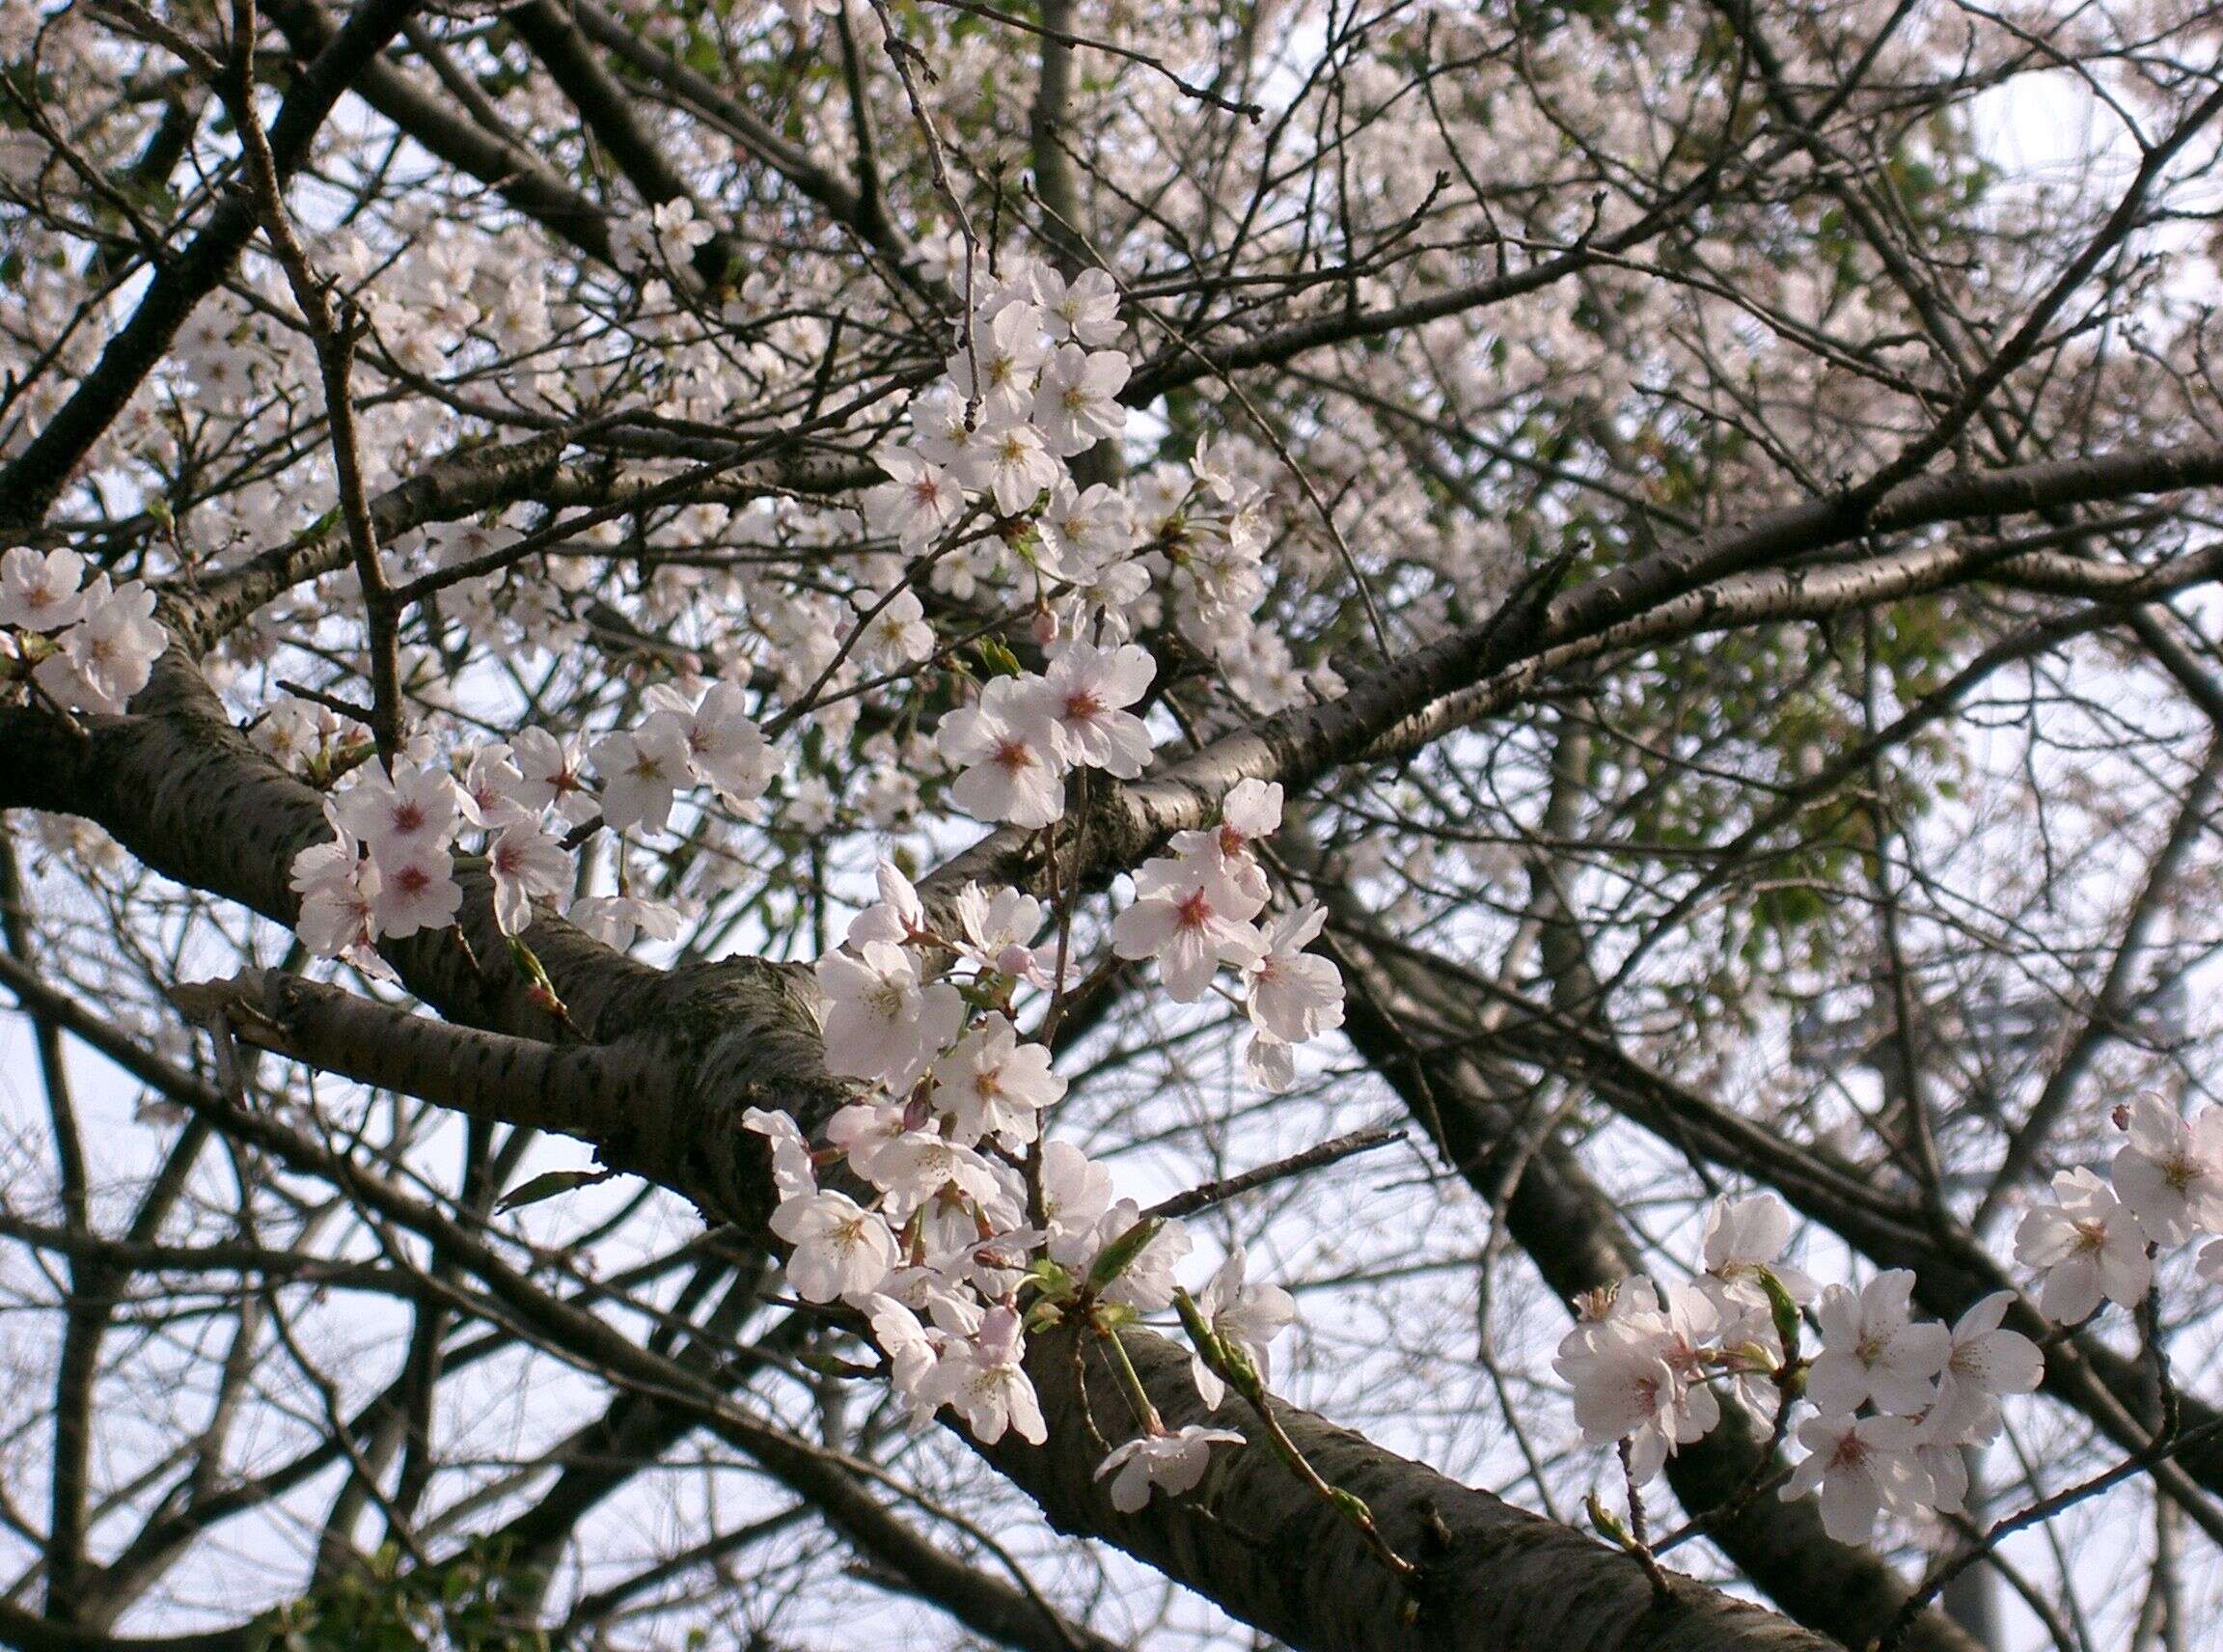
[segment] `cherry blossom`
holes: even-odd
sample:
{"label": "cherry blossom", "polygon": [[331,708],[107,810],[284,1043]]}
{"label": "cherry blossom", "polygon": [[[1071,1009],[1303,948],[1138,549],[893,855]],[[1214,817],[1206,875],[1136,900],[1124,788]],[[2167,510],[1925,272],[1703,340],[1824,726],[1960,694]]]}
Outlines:
{"label": "cherry blossom", "polygon": [[1811,1302],[1819,1288],[1809,1275],[1779,1260],[1791,1238],[1792,1221],[1788,1208],[1773,1195],[1763,1194],[1738,1198],[1724,1198],[1711,1203],[1703,1225],[1702,1252],[1706,1273],[1718,1284],[1725,1298],[1763,1311],[1770,1305],[1756,1277],[1763,1270],[1771,1275],[1794,1303]]}
{"label": "cherry blossom", "polygon": [[890,480],[866,492],[863,503],[866,520],[875,532],[894,537],[906,552],[919,552],[954,522],[963,509],[963,488],[951,473],[912,449],[892,448],[878,454],[877,461]]}
{"label": "cherry blossom", "polygon": [[487,843],[486,856],[494,891],[494,908],[498,925],[504,934],[520,934],[532,922],[531,899],[560,895],[572,882],[575,867],[569,854],[530,817],[508,823]]}
{"label": "cherry blossom", "polygon": [[1951,1329],[1949,1349],[1930,1418],[1935,1430],[1948,1430],[1955,1435],[1988,1434],[1996,1424],[1998,1396],[2035,1391],[2044,1378],[2044,1358],[2037,1344],[2020,1333],[2003,1328],[2002,1320],[2015,1300],[2014,1292],[1999,1290],[1981,1299],[1966,1309]]}
{"label": "cherry blossom", "polygon": [[333,795],[335,820],[345,830],[362,840],[375,860],[395,862],[420,852],[444,848],[453,838],[460,824],[461,794],[453,779],[444,767],[401,762],[390,777],[373,769],[364,772],[354,785]]}
{"label": "cherry blossom", "polygon": [[1024,418],[1030,403],[1036,371],[1045,360],[1041,313],[1030,303],[1018,302],[1005,305],[991,319],[975,319],[959,350],[947,359],[946,373],[959,396],[970,402],[977,402],[982,422],[1000,424]]}
{"label": "cherry blossom", "polygon": [[1616,1320],[1578,1325],[1559,1345],[1553,1367],[1570,1384],[1576,1418],[1585,1443],[1595,1446],[1632,1440],[1631,1473],[1640,1485],[1655,1475],[1665,1457],[1672,1431],[1659,1428],[1660,1418],[1672,1413],[1681,1401],[1683,1386],[1667,1363],[1659,1338],[1641,1327]]}
{"label": "cherry blossom", "polygon": [[[1166,1221],[1101,1293],[1105,1300],[1147,1311],[1163,1309],[1171,1304],[1175,1285],[1174,1271],[1192,1249],[1193,1239],[1178,1221]],[[1141,1213],[1134,1200],[1123,1198],[1112,1204],[1097,1225],[1090,1254],[1128,1235],[1141,1222]]]}
{"label": "cherry blossom", "polygon": [[978,818],[1031,828],[1047,827],[1063,813],[1065,762],[1058,753],[1057,733],[1041,712],[1039,698],[1029,682],[1012,676],[991,679],[976,704],[950,712],[937,730],[937,748],[945,758],[966,768],[949,788],[950,800]]}
{"label": "cherry blossom", "polygon": [[624,831],[640,826],[651,831],[665,830],[678,788],[689,784],[692,768],[686,722],[668,709],[647,717],[636,730],[616,732],[597,740],[590,750],[594,768],[604,781],[599,804],[604,820],[616,831]]}
{"label": "cherry blossom", "polygon": [[931,935],[931,926],[924,906],[912,883],[892,862],[883,859],[876,864],[875,882],[881,899],[853,918],[846,935],[853,948],[875,940],[898,944]]}
{"label": "cherry blossom", "polygon": [[474,826],[497,832],[510,825],[534,820],[538,812],[519,800],[526,782],[506,743],[494,742],[457,753],[464,765],[457,779],[456,803],[464,817]]}
{"label": "cherry blossom", "polygon": [[1331,958],[1303,950],[1322,932],[1328,914],[1316,901],[1311,901],[1276,917],[1265,931],[1261,954],[1242,966],[1249,989],[1247,1005],[1249,1019],[1262,1032],[1288,1044],[1302,1043],[1342,1025],[1344,990],[1339,970]]}
{"label": "cherry blossom", "polygon": [[1934,1485],[1916,1454],[1924,1442],[1918,1425],[1903,1417],[1825,1415],[1808,1418],[1798,1427],[1797,1438],[1807,1452],[1779,1493],[1786,1501],[1819,1491],[1825,1531],[1838,1541],[1858,1544],[1869,1540],[1880,1511],[1912,1512],[1934,1497]]}
{"label": "cherry blossom", "polygon": [[1911,1322],[1908,1311],[1916,1276],[1904,1269],[1880,1272],[1856,1293],[1844,1285],[1831,1285],[1823,1292],[1814,1309],[1824,1347],[1809,1372],[1807,1394],[1825,1413],[1851,1413],[1868,1401],[1886,1412],[1909,1417],[1928,1407],[1950,1349],[1950,1335],[1941,1324]]}
{"label": "cherry blossom", "polygon": [[816,1192],[815,1169],[808,1143],[791,1115],[752,1107],[743,1113],[744,1129],[767,1137],[772,1150],[772,1170],[775,1187],[783,1200]]}
{"label": "cherry blossom", "polygon": [[1042,1444],[1048,1436],[1036,1392],[1022,1366],[1024,1342],[1017,1311],[1001,1304],[988,1311],[976,1336],[953,1344],[937,1368],[930,1392],[956,1411],[981,1444],[995,1444],[1007,1429],[1031,1443]]}
{"label": "cherry blossom", "polygon": [[1118,336],[1118,293],[1110,273],[1100,268],[1084,269],[1068,283],[1052,267],[1043,263],[1033,271],[1033,288],[1041,312],[1041,323],[1054,341],[1069,340],[1092,347],[1108,345]]}
{"label": "cherry blossom", "polygon": [[2056,1173],[2052,1183],[2053,1199],[2036,1205],[2022,1218],[2016,1236],[2016,1257],[2021,1264],[2045,1271],[2040,1307],[2050,1319],[2070,1325],[2088,1317],[2106,1299],[2130,1308],[2143,1298],[2153,1276],[2147,1251],[2148,1237],[2133,1212],[2092,1171],[2080,1168]]}
{"label": "cherry blossom", "polygon": [[151,678],[153,662],[167,645],[167,631],[151,618],[156,603],[152,591],[136,579],[112,588],[106,573],[96,575],[81,593],[77,620],[59,636],[60,649],[39,662],[33,675],[41,689],[65,706],[110,715],[123,715],[129,701]]}
{"label": "cherry blossom", "polygon": [[453,923],[461,902],[461,890],[453,878],[453,861],[447,849],[436,844],[404,840],[373,854],[381,881],[372,901],[372,919],[376,933],[383,937],[404,938],[423,929],[442,929]]}
{"label": "cherry blossom", "polygon": [[656,244],[665,261],[674,268],[690,262],[694,249],[713,238],[714,227],[697,217],[694,203],[685,196],[653,206],[650,216]]}
{"label": "cherry blossom", "polygon": [[537,813],[553,805],[561,817],[574,825],[584,824],[597,813],[597,805],[585,778],[587,759],[577,741],[562,741],[541,728],[528,727],[518,731],[511,744],[510,757],[522,775],[514,795],[519,804]]}
{"label": "cherry blossom", "polygon": [[1041,1174],[1042,1205],[1049,1231],[1048,1252],[1054,1259],[1069,1266],[1084,1264],[1095,1253],[1097,1231],[1112,1202],[1112,1184],[1109,1171],[1068,1142],[1052,1140],[1044,1143]]}
{"label": "cherry blossom", "polygon": [[816,965],[816,978],[827,1003],[822,1019],[830,1073],[884,1082],[893,1092],[902,1093],[923,1074],[939,1051],[957,1036],[965,1006],[955,988],[946,982],[922,983],[914,958],[902,947],[873,941],[852,952],[831,952]]}
{"label": "cherry blossom", "polygon": [[[1194,1300],[1198,1311],[1217,1335],[1242,1352],[1263,1381],[1271,1381],[1269,1345],[1296,1317],[1295,1302],[1286,1290],[1272,1284],[1246,1283],[1247,1257],[1242,1246],[1232,1246],[1225,1259]],[[1225,1396],[1225,1384],[1199,1355],[1192,1358],[1192,1376],[1206,1406],[1217,1408]]]}
{"label": "cherry blossom", "polygon": [[990,1134],[1017,1150],[1037,1138],[1040,1113],[1053,1105],[1065,1093],[1065,1080],[1050,1069],[1050,1052],[1040,1044],[1021,1043],[1009,1019],[992,1011],[934,1066],[933,1103],[950,1122],[953,1142],[970,1146]]}
{"label": "cherry blossom", "polygon": [[990,969],[1047,987],[1055,966],[1057,949],[1054,942],[1036,950],[1028,945],[1043,922],[1041,904],[1031,896],[1008,888],[989,892],[974,882],[959,888],[951,903],[961,928],[955,943],[968,957]]}
{"label": "cherry blossom", "polygon": [[1632,1279],[1611,1294],[1599,1314],[1586,1313],[1562,1340],[1553,1366],[1571,1385],[1578,1422],[1588,1444],[1628,1441],[1631,1473],[1639,1485],[1654,1477],[1677,1446],[1701,1438],[1720,1421],[1719,1400],[1705,1381],[1711,1341],[1720,1327],[1716,1308],[1702,1293],[1689,1286],[1672,1286],[1662,1295],[1645,1279]]}
{"label": "cherry blossom", "polygon": [[1252,910],[1264,904],[1270,892],[1264,873],[1250,851],[1250,845],[1278,830],[1283,805],[1283,790],[1279,785],[1248,778],[1232,786],[1222,801],[1221,822],[1213,832],[1178,832],[1169,844],[1179,858],[1214,861],[1222,878],[1257,903]]}
{"label": "cherry blossom", "polygon": [[897,1246],[886,1221],[837,1191],[822,1190],[782,1200],[770,1219],[771,1229],[794,1247],[786,1261],[787,1278],[799,1296],[810,1302],[864,1299],[876,1291],[897,1261]]}
{"label": "cherry blossom", "polygon": [[932,657],[937,646],[935,631],[924,620],[922,603],[915,591],[907,588],[895,592],[866,620],[864,647],[873,661],[886,669],[898,669]]}
{"label": "cherry blossom", "polygon": [[301,899],[295,926],[304,945],[317,957],[343,957],[358,963],[374,955],[373,948],[377,933],[374,916],[382,880],[376,864],[362,857],[358,841],[343,829],[337,829],[335,838],[300,850],[290,867],[289,886]]}
{"label": "cherry blossom", "polygon": [[1229,879],[1220,864],[1200,855],[1177,859],[1158,858],[1147,863],[1136,875],[1137,899],[1114,921],[1111,937],[1119,957],[1158,959],[1166,993],[1177,1002],[1190,1003],[1203,996],[1219,964],[1255,965],[1265,955],[1265,939],[1249,921],[1261,907],[1264,899]]}
{"label": "cherry blossom", "polygon": [[1050,453],[1063,458],[1084,453],[1099,441],[1117,437],[1125,425],[1125,409],[1116,398],[1131,373],[1127,357],[1115,351],[1089,352],[1075,344],[1059,345],[1042,369],[1032,417]]}
{"label": "cherry blossom", "polygon": [[975,452],[967,457],[963,473],[971,484],[987,489],[1000,512],[1011,516],[1029,508],[1045,489],[1055,488],[1062,474],[1042,434],[1031,424],[1008,424],[984,433]]}
{"label": "cherry blossom", "polygon": [[2223,1108],[2209,1107],[2189,1122],[2157,1097],[2146,1095],[2130,1103],[2127,1112],[2128,1142],[2114,1155],[2111,1177],[2115,1192],[2150,1237],[2163,1245],[2181,1244],[2197,1231],[2223,1231]]}
{"label": "cherry blossom", "polygon": [[1190,1424],[1170,1433],[1147,1433],[1114,1446],[1095,1471],[1097,1480],[1112,1476],[1109,1494],[1114,1508],[1124,1513],[1137,1513],[1148,1504],[1154,1486],[1175,1497],[1194,1489],[1201,1480],[1209,1464],[1211,1446],[1216,1444],[1244,1445],[1245,1437],[1240,1432]]}
{"label": "cherry blossom", "polygon": [[669,903],[631,895],[586,896],[571,903],[565,915],[568,921],[601,944],[622,950],[631,946],[638,933],[665,941],[676,937],[682,925],[681,914]]}
{"label": "cherry blossom", "polygon": [[1075,640],[1053,650],[1036,692],[1061,758],[1072,765],[1100,768],[1119,779],[1139,777],[1151,757],[1151,739],[1142,720],[1123,708],[1141,699],[1155,675],[1156,666],[1145,649],[1129,643],[1108,650]]}
{"label": "cherry blossom", "polygon": [[28,546],[17,546],[0,556],[0,624],[38,632],[54,631],[76,621],[85,605],[80,590],[86,564],[79,553],[64,548],[42,553]]}
{"label": "cherry blossom", "polygon": [[684,735],[689,770],[711,786],[729,807],[740,807],[761,796],[779,770],[779,757],[744,708],[745,688],[737,682],[715,683],[693,709],[676,695],[660,702],[652,690],[649,702],[665,704],[680,722]]}

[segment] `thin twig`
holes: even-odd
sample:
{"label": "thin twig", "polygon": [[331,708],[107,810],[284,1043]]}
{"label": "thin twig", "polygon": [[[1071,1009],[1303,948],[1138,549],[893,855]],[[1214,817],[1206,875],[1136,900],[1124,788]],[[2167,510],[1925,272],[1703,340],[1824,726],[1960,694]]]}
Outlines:
{"label": "thin twig", "polygon": [[1406,1139],[1406,1129],[1377,1125],[1335,1138],[1279,1161],[1175,1195],[1142,1212],[1139,1221],[1184,1218],[1255,1189]]}

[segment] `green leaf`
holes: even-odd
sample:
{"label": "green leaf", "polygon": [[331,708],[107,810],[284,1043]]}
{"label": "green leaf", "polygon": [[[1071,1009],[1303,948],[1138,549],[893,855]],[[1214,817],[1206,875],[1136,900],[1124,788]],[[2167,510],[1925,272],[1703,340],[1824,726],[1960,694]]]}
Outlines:
{"label": "green leaf", "polygon": [[521,1208],[574,1190],[594,1185],[610,1179],[616,1172],[608,1170],[559,1170],[536,1175],[505,1196],[497,1205],[497,1213]]}

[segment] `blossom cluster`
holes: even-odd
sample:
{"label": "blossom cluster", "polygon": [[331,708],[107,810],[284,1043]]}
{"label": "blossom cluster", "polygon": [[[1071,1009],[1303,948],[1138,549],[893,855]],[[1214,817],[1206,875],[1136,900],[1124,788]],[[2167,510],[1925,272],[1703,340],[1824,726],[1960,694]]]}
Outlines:
{"label": "blossom cluster", "polygon": [[[1778,1199],[1766,1196],[1717,1201],[1707,1214],[1703,1240],[1705,1272],[1688,1283],[1636,1280],[1583,1303],[1582,1317],[1560,1343],[1554,1368],[1571,1384],[1578,1421],[1588,1444],[1623,1443],[1633,1484],[1649,1480],[1678,1447],[1706,1436],[1721,1420],[1723,1396],[1787,1421],[1799,1397],[1813,1407],[1795,1433],[1805,1453],[1780,1491],[1786,1501],[1819,1491],[1825,1530],[1842,1542],[1867,1541],[1879,1513],[1961,1512],[1968,1485],[1962,1447],[1992,1440],[2002,1424],[1998,1396],[2034,1390],[2044,1372],[2038,1345],[2002,1324],[2014,1293],[1996,1292],[1971,1306],[1952,1328],[1911,1317],[1912,1272],[1881,1272],[1858,1290],[1837,1283],[1817,1292],[1814,1281],[1779,1259],[1791,1236],[1791,1216]],[[1810,1305],[1821,1350],[1808,1357],[1799,1349],[1800,1309]]]}
{"label": "blossom cluster", "polygon": [[1170,841],[1171,854],[1148,860],[1135,874],[1137,899],[1113,922],[1112,950],[1123,958],[1157,958],[1167,996],[1185,1004],[1202,998],[1221,963],[1236,967],[1249,988],[1245,1004],[1253,1031],[1245,1064],[1253,1081],[1271,1089],[1285,1089],[1295,1082],[1293,1047],[1341,1025],[1344,988],[1333,961],[1304,950],[1325,926],[1326,913],[1310,900],[1261,927],[1257,922],[1270,892],[1253,845],[1279,826],[1284,795],[1279,785],[1246,779],[1229,790],[1216,830],[1177,832]]}
{"label": "blossom cluster", "polygon": [[[526,728],[512,743],[495,742],[459,751],[445,764],[423,743],[414,744],[389,773],[368,764],[327,797],[325,812],[335,836],[297,854],[290,884],[302,901],[296,929],[311,951],[384,974],[374,944],[453,924],[462,900],[453,844],[466,827],[478,830],[501,932],[516,936],[531,922],[533,900],[562,897],[574,884],[574,859],[545,818],[579,827],[598,816],[616,829],[664,829],[680,788],[707,784],[732,806],[745,807],[768,786],[776,760],[755,724],[741,708],[741,689],[722,682],[693,704],[668,687],[648,691],[652,711],[637,730],[599,739],[589,754],[538,728]],[[676,913],[657,902],[621,895],[574,898],[566,915],[598,939],[620,945],[639,929],[668,936],[676,932]],[[281,708],[282,726],[271,737],[288,751],[300,744],[302,714]],[[598,793],[586,781],[590,764],[602,783]]]}
{"label": "blossom cluster", "polygon": [[[1031,944],[1044,917],[1032,896],[966,886],[952,897],[950,921],[938,924],[901,871],[884,862],[878,875],[881,898],[852,921],[845,946],[817,964],[828,1071],[860,1082],[862,1094],[826,1123],[823,1147],[813,1150],[790,1115],[753,1110],[748,1125],[770,1139],[778,1203],[770,1225],[789,1246],[787,1279],[805,1301],[846,1304],[864,1316],[897,1391],[919,1418],[947,1406],[986,1444],[1009,1430],[1037,1443],[1046,1436],[1039,1401],[1024,1367],[1029,1312],[1052,1311],[1090,1279],[1094,1302],[1129,1315],[1163,1310],[1174,1302],[1174,1271],[1192,1248],[1181,1223],[1147,1221],[1132,1199],[1113,1199],[1110,1172],[1067,1142],[1042,1140],[1042,1117],[1065,1093],[1046,1045],[1021,1037],[1009,1010],[1017,985],[1053,986],[1057,950]],[[1141,1435],[1115,1449],[1102,1466],[1116,1506],[1139,1509],[1154,1485],[1184,1492],[1201,1476],[1212,1444],[1241,1436],[1194,1426],[1168,1431],[1149,1413]],[[1294,1315],[1286,1292],[1246,1283],[1238,1249],[1197,1298],[1209,1325],[1263,1371],[1267,1344]],[[1194,1370],[1200,1396],[1215,1406],[1225,1393],[1220,1378],[1200,1358]],[[954,957],[955,965],[934,977],[928,960]]]}
{"label": "blossom cluster", "polygon": [[[1007,255],[994,278],[975,270],[986,290],[958,330],[943,374],[911,408],[906,440],[874,455],[888,479],[863,499],[866,524],[910,555],[930,554],[932,586],[963,601],[1015,554],[1034,576],[1043,634],[1115,644],[1169,618],[1192,646],[1220,662],[1231,681],[1268,708],[1301,694],[1284,642],[1253,618],[1264,596],[1265,491],[1206,441],[1186,464],[1160,464],[1125,486],[1078,483],[1067,462],[1124,430],[1125,408],[1118,399],[1133,369],[1119,340],[1118,294],[1108,273],[1090,268],[1069,279],[1040,261]],[[893,660],[922,658],[927,648],[915,595],[901,591],[889,596]],[[958,289],[967,289],[966,259],[950,252],[929,270]],[[965,537],[960,531],[978,510],[997,518],[997,530]],[[1001,716],[1012,691],[1002,690],[987,713]],[[1340,686],[1323,673],[1321,689]]]}
{"label": "blossom cluster", "polygon": [[[2017,1230],[2017,1260],[2042,1272],[2041,1309],[2062,1324],[2077,1324],[2108,1301],[2134,1308],[2152,1286],[2154,1250],[2223,1233],[2223,1108],[2209,1107],[2189,1121],[2159,1098],[2149,1095],[2117,1109],[2113,1121],[2128,1138],[2114,1155],[2107,1180],[2083,1167],[2061,1171],[2052,1180],[2050,1198],[2028,1210]],[[2223,1237],[2210,1237],[2196,1258],[2202,1277],[2223,1281]]]}
{"label": "blossom cluster", "polygon": [[104,571],[85,583],[85,559],[67,548],[42,553],[30,547],[15,547],[0,558],[0,671],[17,660],[28,665],[31,678],[41,692],[62,708],[121,716],[129,701],[150,680],[154,661],[168,643],[166,630],[153,620],[155,594],[135,578],[116,585]]}

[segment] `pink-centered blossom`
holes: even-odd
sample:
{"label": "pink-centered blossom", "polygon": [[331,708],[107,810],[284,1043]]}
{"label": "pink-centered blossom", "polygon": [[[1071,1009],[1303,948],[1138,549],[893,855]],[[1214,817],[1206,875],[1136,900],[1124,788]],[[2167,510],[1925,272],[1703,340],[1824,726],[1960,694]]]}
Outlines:
{"label": "pink-centered blossom", "polygon": [[520,934],[532,922],[532,898],[558,896],[572,884],[575,868],[571,856],[531,817],[525,817],[507,825],[488,841],[485,852],[493,887],[495,916],[502,934]]}
{"label": "pink-centered blossom", "polygon": [[1040,1044],[1020,1042],[1010,1020],[992,1010],[934,1066],[933,1104],[948,1121],[952,1141],[969,1146],[992,1135],[1016,1151],[1037,1139],[1040,1114],[1063,1096],[1067,1082],[1051,1068],[1050,1051]]}
{"label": "pink-centered blossom", "polygon": [[1870,1539],[1878,1513],[1886,1509],[1909,1514],[1929,1501],[1935,1490],[1917,1454],[1923,1441],[1918,1425],[1903,1417],[1823,1415],[1800,1423],[1796,1436],[1808,1453],[1797,1466],[1779,1495],[1786,1501],[1819,1491],[1825,1531],[1838,1541],[1858,1544]]}
{"label": "pink-centered blossom", "polygon": [[1043,714],[1033,681],[1006,676],[990,680],[976,704],[950,712],[937,730],[936,746],[943,757],[965,770],[949,786],[950,799],[977,818],[1031,828],[1047,827],[1063,813],[1065,761],[1059,754],[1057,734]]}
{"label": "pink-centered blossom", "polygon": [[2127,1142],[2114,1157],[2111,1178],[2114,1190],[2151,1238],[2163,1245],[2181,1244],[2199,1231],[2223,1231],[2223,1108],[2210,1107],[2189,1121],[2158,1097],[2145,1094],[2127,1106]]}
{"label": "pink-centered blossom", "polygon": [[1074,766],[1100,768],[1119,779],[1138,778],[1151,759],[1152,743],[1144,722],[1125,708],[1142,699],[1156,674],[1156,664],[1144,648],[1129,643],[1107,650],[1077,639],[1052,651],[1036,694],[1061,757]]}
{"label": "pink-centered blossom", "polygon": [[1871,1401],[1880,1411],[1902,1416],[1915,1416],[1930,1404],[1950,1349],[1950,1336],[1944,1325],[1910,1319],[1911,1293],[1916,1280],[1910,1270],[1880,1272],[1856,1293],[1844,1285],[1831,1285],[1823,1292],[1814,1309],[1824,1344],[1809,1372],[1807,1395],[1825,1414],[1851,1413]]}
{"label": "pink-centered blossom", "polygon": [[1213,974],[1222,962],[1245,967],[1259,962],[1266,950],[1265,939],[1249,921],[1263,905],[1263,897],[1232,881],[1213,859],[1194,857],[1153,859],[1136,874],[1137,899],[1115,919],[1111,933],[1115,953],[1128,959],[1157,958],[1167,994],[1179,1003],[1194,1002],[1208,989]]}
{"label": "pink-centered blossom", "polygon": [[2105,1299],[2131,1308],[2142,1299],[2152,1280],[2147,1235],[2133,1211],[2093,1171],[2080,1168],[2058,1172],[2053,1179],[2051,1199],[2036,1204],[2022,1219],[2016,1235],[2016,1256],[2019,1263],[2045,1272],[2040,1300],[2043,1312],[2059,1323],[2073,1324],[2089,1316]]}

